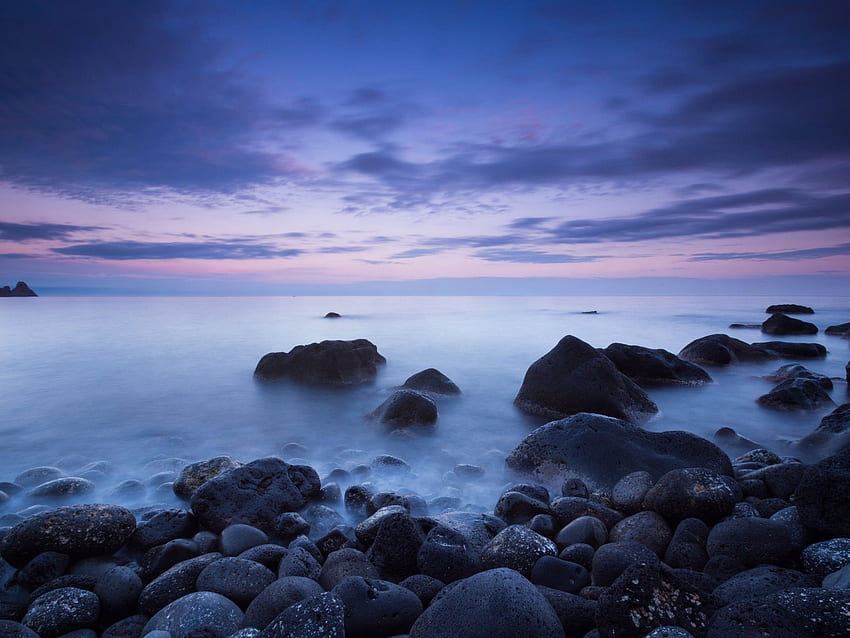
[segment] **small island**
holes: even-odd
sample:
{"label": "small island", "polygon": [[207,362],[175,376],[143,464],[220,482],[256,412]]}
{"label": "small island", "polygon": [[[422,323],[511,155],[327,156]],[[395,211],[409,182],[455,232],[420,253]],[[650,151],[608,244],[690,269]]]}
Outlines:
{"label": "small island", "polygon": [[8,285],[0,287],[0,297],[34,297],[38,296],[24,281],[18,281],[14,288],[10,288]]}

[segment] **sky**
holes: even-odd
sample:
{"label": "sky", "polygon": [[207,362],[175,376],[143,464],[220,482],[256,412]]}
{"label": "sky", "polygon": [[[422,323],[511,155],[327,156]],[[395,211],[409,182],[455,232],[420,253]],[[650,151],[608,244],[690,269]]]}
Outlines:
{"label": "sky", "polygon": [[38,292],[203,294],[442,293],[743,291],[778,290],[847,294],[850,273],[850,5],[844,0],[625,1],[439,0],[190,1],[14,0],[0,3],[0,286],[24,280]]}

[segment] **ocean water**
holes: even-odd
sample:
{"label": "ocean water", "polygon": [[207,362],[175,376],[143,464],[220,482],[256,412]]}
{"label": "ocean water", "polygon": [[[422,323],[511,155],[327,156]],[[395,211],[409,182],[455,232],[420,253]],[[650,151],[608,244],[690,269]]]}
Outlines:
{"label": "ocean water", "polygon": [[[145,480],[160,470],[226,453],[244,462],[274,454],[312,464],[323,476],[338,466],[348,470],[381,454],[399,455],[413,467],[410,475],[371,478],[377,487],[412,489],[427,498],[447,494],[491,508],[508,478],[503,473],[503,459],[522,438],[546,420],[522,414],[512,404],[528,366],[569,333],[599,348],[618,341],[677,352],[695,338],[721,331],[749,342],[773,340],[756,329],[730,330],[730,322],[761,323],[767,305],[792,301],[815,307],[819,335],[781,339],[824,343],[829,351],[827,358],[802,362],[811,370],[842,379],[850,355],[849,340],[822,334],[826,326],[850,321],[850,298],[639,297],[45,297],[1,300],[0,318],[0,480],[11,480],[20,470],[39,465],[58,465],[72,474],[89,462],[106,461],[106,475],[86,500],[107,500],[111,488],[125,478]],[[829,409],[787,414],[758,407],[754,400],[774,385],[761,378],[786,361],[709,369],[715,383],[701,388],[650,389],[661,412],[643,427],[652,430],[687,430],[709,438],[719,427],[728,426],[750,439],[778,448],[812,431]],[[263,354],[321,340],[358,338],[370,339],[389,362],[373,385],[341,389],[255,381],[252,370]],[[461,387],[463,396],[438,400],[439,422],[429,435],[391,433],[364,418],[413,372],[435,366]],[[486,470],[484,477],[468,483],[457,482],[449,471],[458,463],[478,464]],[[837,405],[848,401],[847,386],[842,380],[831,393]],[[328,310],[342,313],[341,319],[324,319]],[[147,500],[164,497],[152,488]]]}

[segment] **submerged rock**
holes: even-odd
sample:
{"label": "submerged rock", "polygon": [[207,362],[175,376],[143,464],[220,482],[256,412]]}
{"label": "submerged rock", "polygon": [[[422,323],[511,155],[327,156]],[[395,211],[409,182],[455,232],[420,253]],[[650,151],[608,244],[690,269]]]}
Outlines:
{"label": "submerged rock", "polygon": [[612,361],[588,344],[573,336],[565,336],[552,350],[536,361],[529,367],[514,403],[524,412],[548,418],[560,418],[582,412],[593,412],[641,424],[658,411],[658,407],[639,386],[617,369]]}
{"label": "submerged rock", "polygon": [[800,378],[813,380],[820,384],[825,390],[833,390],[833,384],[830,378],[824,375],[810,371],[804,366],[800,364],[787,364],[782,366],[772,373],[764,377],[768,380],[774,382],[782,382]]}
{"label": "submerged rock", "polygon": [[714,444],[694,434],[682,431],[650,432],[621,420],[596,414],[582,413],[539,427],[525,438],[507,457],[506,464],[511,469],[544,481],[579,476],[594,485],[610,489],[622,478],[630,473],[642,470],[648,472],[654,480],[669,470],[687,467],[700,467],[731,476],[732,470],[728,456]]}
{"label": "submerged rock", "polygon": [[426,393],[430,393],[440,395],[457,395],[461,394],[460,388],[450,379],[438,370],[433,368],[429,368],[413,375],[405,381],[402,387]]}
{"label": "submerged rock", "polygon": [[765,334],[780,335],[791,335],[814,334],[818,333],[818,328],[814,324],[791,317],[781,313],[776,313],[762,323],[762,330]]}
{"label": "submerged rock", "polygon": [[435,424],[438,418],[437,406],[434,401],[424,394],[415,390],[407,389],[402,389],[396,391],[370,414],[368,418],[375,420],[391,428],[401,428],[411,426],[429,426]]}
{"label": "submerged rock", "polygon": [[378,353],[376,346],[364,338],[351,341],[329,341],[297,346],[289,352],[270,353],[263,356],[257,364],[254,375],[263,379],[286,378],[307,383],[340,386],[361,384],[373,381],[377,375],[378,368],[386,363],[386,359]]}
{"label": "submerged rock", "polygon": [[822,344],[816,343],[806,343],[773,341],[768,342],[757,342],[752,344],[753,347],[761,348],[781,358],[792,359],[797,359],[802,358],[809,359],[824,358],[827,353],[827,349]]}
{"label": "submerged rock", "polygon": [[761,362],[777,357],[773,353],[767,350],[747,343],[724,334],[713,334],[695,340],[688,344],[678,353],[678,357],[699,365],[710,365],[723,366],[738,362]]}
{"label": "submerged rock", "polygon": [[682,359],[664,349],[652,349],[641,346],[618,343],[613,343],[600,351],[611,360],[620,371],[641,386],[672,385],[703,385],[712,381],[710,375],[704,370],[698,366]]}
{"label": "submerged rock", "polygon": [[782,410],[810,410],[835,404],[820,382],[816,379],[799,377],[784,381],[779,384],[768,393],[759,397],[756,402],[765,407]]}
{"label": "submerged rock", "polygon": [[775,304],[768,307],[765,312],[769,314],[783,313],[786,314],[814,314],[814,310],[810,307],[797,304]]}

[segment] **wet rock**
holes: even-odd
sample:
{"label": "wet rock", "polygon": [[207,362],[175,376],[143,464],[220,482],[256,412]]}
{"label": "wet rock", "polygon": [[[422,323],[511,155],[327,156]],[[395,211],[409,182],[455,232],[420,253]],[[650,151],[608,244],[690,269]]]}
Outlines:
{"label": "wet rock", "polygon": [[827,353],[827,349],[822,344],[816,343],[784,342],[785,341],[753,342],[754,347],[762,348],[778,357],[788,359],[821,359],[825,357]]}
{"label": "wet rock", "polygon": [[672,537],[673,533],[664,517],[654,511],[642,511],[623,519],[612,528],[609,535],[611,542],[632,541],[640,543],[655,552],[659,557],[663,557],[667,547]]}
{"label": "wet rock", "polygon": [[144,613],[151,616],[170,603],[194,591],[196,579],[202,570],[208,565],[222,557],[220,553],[208,553],[182,562],[170,568],[146,585],[139,596],[139,609]]}
{"label": "wet rock", "polygon": [[819,331],[814,324],[791,317],[781,313],[774,313],[767,320],[762,323],[761,329],[763,333],[774,335],[798,335],[815,334]]}
{"label": "wet rock", "polygon": [[564,638],[563,627],[551,606],[537,588],[518,573],[510,569],[501,568],[482,572],[461,581],[441,593],[416,620],[409,633],[409,638],[455,638],[460,635],[469,638],[514,638],[519,635],[528,638]]}
{"label": "wet rock", "polygon": [[761,565],[735,575],[714,589],[714,595],[720,600],[722,605],[746,599],[755,600],[767,594],[791,588],[806,587],[816,587],[818,583],[815,578],[794,569],[785,568],[773,565]]}
{"label": "wet rock", "polygon": [[191,636],[229,636],[240,628],[243,618],[243,613],[231,600],[215,592],[203,591],[188,594],[171,603],[154,615],[145,626],[143,632],[146,635],[154,631],[168,631],[173,638],[187,638]]}
{"label": "wet rock", "polygon": [[439,371],[433,368],[429,368],[413,375],[405,381],[402,387],[426,393],[440,395],[457,395],[461,394],[460,388],[449,378]]}
{"label": "wet rock", "polygon": [[826,327],[825,334],[841,336],[846,337],[850,336],[850,322],[849,322]]}
{"label": "wet rock", "polygon": [[843,568],[850,563],[850,538],[834,538],[829,540],[813,543],[801,551],[801,560],[804,570],[818,579],[822,579],[828,574]]}
{"label": "wet rock", "polygon": [[579,564],[563,560],[557,557],[546,555],[540,557],[533,566],[529,579],[533,584],[571,593],[576,594],[584,587],[590,585],[590,573],[585,567]]}
{"label": "wet rock", "polygon": [[593,585],[605,587],[609,586],[630,566],[637,563],[656,564],[660,562],[653,551],[639,543],[631,541],[625,541],[614,543],[609,543],[602,546],[595,552],[592,563],[591,575]]}
{"label": "wet rock", "polygon": [[136,529],[136,521],[131,511],[121,507],[110,505],[71,505],[48,510],[28,517],[13,527],[5,536],[0,544],[0,555],[13,566],[20,568],[42,551],[55,551],[77,557],[111,554],[121,547]]}
{"label": "wet rock", "polygon": [[721,427],[713,434],[713,441],[720,447],[731,454],[741,454],[762,446],[757,443],[738,434],[733,428],[727,427]]}
{"label": "wet rock", "polygon": [[61,469],[51,466],[40,466],[27,469],[20,473],[13,479],[13,483],[23,488],[33,488],[40,484],[63,477],[65,474]]}
{"label": "wet rock", "polygon": [[492,570],[496,568],[505,567],[515,570],[524,576],[529,577],[536,561],[541,557],[547,555],[554,557],[558,555],[557,547],[552,541],[521,525],[510,525],[496,535],[481,552],[481,562],[484,569]]}
{"label": "wet rock", "polygon": [[765,377],[766,380],[774,382],[781,382],[800,378],[809,379],[816,381],[826,390],[833,390],[833,384],[830,378],[824,375],[813,372],[801,364],[787,364],[780,367],[775,371]]}
{"label": "wet rock", "polygon": [[417,558],[418,552],[426,537],[417,523],[411,518],[407,512],[403,511],[389,514],[380,520],[374,540],[366,553],[367,559],[376,566],[382,578],[397,582],[417,572]]}
{"label": "wet rock", "polygon": [[213,591],[228,598],[244,609],[263,590],[276,580],[276,575],[271,570],[257,562],[233,557],[225,557],[211,563],[202,570],[196,581],[196,590],[201,591]]}
{"label": "wet rock", "polygon": [[219,475],[242,466],[240,462],[228,456],[219,456],[211,459],[190,464],[182,468],[177,478],[173,483],[172,488],[174,492],[178,497],[189,500],[197,489],[205,482]]}
{"label": "wet rock", "polygon": [[294,547],[290,544],[289,550],[285,556],[281,559],[278,570],[278,577],[298,576],[312,579],[318,581],[321,575],[322,566],[316,557],[303,547]]}
{"label": "wet rock", "polygon": [[528,435],[507,457],[506,464],[510,469],[545,481],[576,474],[592,485],[610,489],[623,477],[637,471],[646,471],[655,479],[670,470],[683,467],[703,467],[722,474],[732,475],[731,464],[727,455],[714,444],[691,433],[674,431],[656,433],[647,431],[624,421],[596,414],[583,413],[541,426]]}
{"label": "wet rock", "polygon": [[559,619],[566,636],[583,636],[595,627],[595,618],[597,607],[596,601],[587,599],[564,591],[538,585],[537,588],[551,606]]}
{"label": "wet rock", "polygon": [[559,531],[554,539],[558,547],[564,548],[576,544],[584,544],[596,548],[606,543],[608,539],[608,531],[606,525],[598,517],[585,515],[574,519],[568,523]]}
{"label": "wet rock", "polygon": [[683,520],[678,524],[668,545],[663,558],[664,562],[673,568],[683,568],[698,571],[702,570],[708,560],[706,545],[709,532],[709,527],[701,520],[697,518],[688,518]]}
{"label": "wet rock", "polygon": [[62,477],[41,484],[30,490],[27,494],[33,498],[58,500],[81,495],[87,494],[95,489],[95,485],[92,481],[79,477]]}
{"label": "wet rock", "polygon": [[343,548],[330,553],[323,564],[319,579],[319,582],[325,590],[329,591],[346,578],[352,576],[361,576],[365,578],[375,579],[379,577],[378,569],[372,564],[363,552],[353,548]]}
{"label": "wet rock", "polygon": [[203,526],[215,532],[219,532],[232,523],[244,523],[268,531],[272,531],[274,519],[283,511],[296,511],[302,508],[310,498],[317,496],[321,487],[318,475],[311,467],[300,465],[291,465],[275,457],[257,460],[219,475],[200,486],[191,498],[192,511]]}
{"label": "wet rock", "polygon": [[363,384],[374,381],[379,368],[386,364],[386,359],[378,353],[376,346],[364,338],[351,341],[329,341],[297,346],[288,352],[269,353],[263,356],[257,364],[254,376],[264,379],[287,378],[305,383],[340,386]]}
{"label": "wet rock", "polygon": [[807,467],[793,497],[794,502],[798,509],[801,520],[806,527],[818,533],[831,536],[850,536],[850,461],[850,448]]}
{"label": "wet rock", "polygon": [[506,527],[504,521],[492,515],[473,512],[456,511],[439,514],[431,517],[436,523],[450,528],[462,534],[471,549],[480,553],[489,542],[502,530]]}
{"label": "wet rock", "polygon": [[396,391],[372,412],[367,417],[373,419],[390,428],[401,428],[415,426],[429,426],[437,423],[438,415],[436,403],[430,398],[419,391],[408,389],[402,389]]}
{"label": "wet rock", "polygon": [[702,468],[682,468],[669,471],[659,478],[652,488],[648,491],[644,500],[644,507],[659,513],[672,522],[677,522],[687,518],[699,518],[709,523],[713,523],[732,512],[734,506],[742,497],[742,493],[736,481],[728,476]]}
{"label": "wet rock", "polygon": [[757,402],[764,407],[781,410],[809,410],[818,409],[822,407],[835,405],[830,396],[817,380],[806,378],[796,378],[781,382],[768,393],[758,397]]}
{"label": "wet rock", "polygon": [[30,605],[22,620],[22,624],[33,630],[43,638],[54,638],[78,629],[94,627],[99,617],[100,611],[100,603],[97,596],[93,592],[71,587],[66,587],[51,591],[40,596]]}
{"label": "wet rock", "polygon": [[710,375],[700,367],[682,359],[664,349],[652,349],[641,346],[613,343],[600,351],[613,362],[618,370],[630,378],[640,386],[647,387],[670,385],[685,385],[689,386],[702,385],[713,382]]}
{"label": "wet rock", "polygon": [[125,617],[133,613],[136,609],[139,597],[143,588],[143,584],[141,579],[134,570],[126,566],[114,566],[97,579],[94,590],[101,604],[101,619],[117,619]]}
{"label": "wet rock", "polygon": [[566,336],[549,352],[532,364],[527,371],[521,387],[514,402],[523,412],[555,419],[583,412],[592,412],[636,423],[642,423],[658,411],[657,406],[640,387],[619,371],[611,361],[588,344],[572,336]]}
{"label": "wet rock", "polygon": [[339,597],[345,608],[345,638],[372,638],[406,633],[423,610],[421,601],[413,592],[401,586],[382,580],[351,576],[333,588],[332,593]]}
{"label": "wet rock", "polygon": [[548,514],[550,511],[548,502],[539,500],[531,496],[515,490],[511,490],[503,493],[500,497],[494,509],[494,514],[503,520],[508,524],[522,524],[527,522],[536,515],[543,514]]}
{"label": "wet rock", "polygon": [[148,549],[154,546],[163,544],[178,538],[189,538],[197,532],[197,525],[194,515],[189,511],[181,509],[167,509],[158,512],[138,525],[129,542],[142,549]]}
{"label": "wet rock", "polygon": [[599,599],[597,611],[597,625],[601,635],[629,638],[642,638],[652,630],[665,625],[674,625],[684,629],[696,636],[703,636],[711,616],[718,607],[717,601],[710,595],[684,581],[671,570],[658,563],[649,564],[637,563],[626,569]]}
{"label": "wet rock", "polygon": [[695,340],[688,344],[678,353],[679,357],[698,365],[723,366],[739,362],[760,362],[775,358],[774,354],[762,348],[753,346],[724,334],[713,334]]}
{"label": "wet rock", "polygon": [[262,630],[268,625],[282,612],[289,607],[323,592],[322,586],[314,580],[305,577],[291,576],[275,580],[259,593],[248,606],[242,623],[244,627],[254,627]]}
{"label": "wet rock", "polygon": [[331,592],[324,592],[301,601],[287,608],[276,617],[260,634],[260,638],[346,638],[345,627],[345,608],[340,598]]}
{"label": "wet rock", "polygon": [[645,496],[654,483],[653,479],[649,472],[645,471],[637,471],[626,475],[615,484],[611,492],[611,499],[612,503],[616,509],[627,514],[633,514],[641,510]]}
{"label": "wet rock", "polygon": [[839,449],[846,447],[850,441],[850,403],[844,403],[822,418],[819,424],[813,432],[800,440],[797,444],[800,450],[807,452],[825,450],[833,453]]}
{"label": "wet rock", "polygon": [[219,547],[222,554],[226,556],[236,556],[246,551],[251,548],[268,543],[268,535],[264,532],[256,527],[242,523],[235,523],[224,528],[221,532],[219,539]]}
{"label": "wet rock", "polygon": [[482,570],[481,556],[476,550],[472,548],[464,535],[453,529],[441,525],[437,525],[429,531],[417,554],[417,566],[420,573],[430,576],[446,584],[468,577]]}
{"label": "wet rock", "polygon": [[788,314],[814,314],[814,310],[810,307],[797,304],[775,304],[767,307],[764,313],[771,314],[781,313]]}
{"label": "wet rock", "polygon": [[709,557],[721,555],[730,557],[747,567],[753,567],[763,563],[779,564],[794,552],[794,548],[788,527],[778,521],[759,518],[737,518],[721,522],[713,527],[708,537],[706,546]]}

